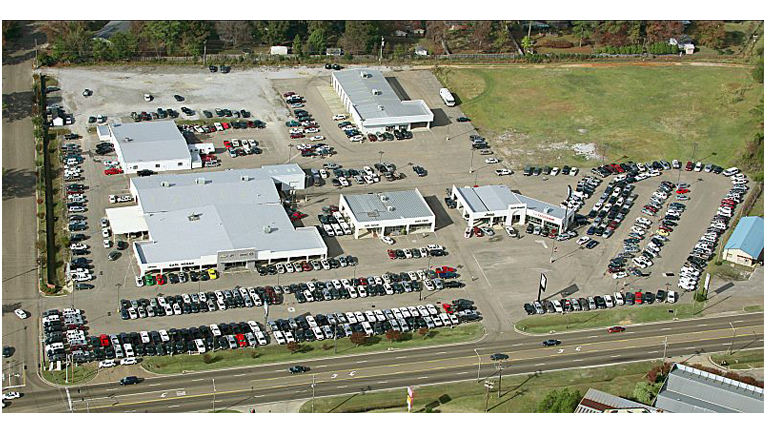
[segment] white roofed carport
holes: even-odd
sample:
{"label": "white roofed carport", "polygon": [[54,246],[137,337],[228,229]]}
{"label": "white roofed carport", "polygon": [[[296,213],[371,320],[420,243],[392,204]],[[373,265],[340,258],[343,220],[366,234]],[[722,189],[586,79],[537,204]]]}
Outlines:
{"label": "white roofed carport", "polygon": [[133,206],[110,208],[106,209],[107,218],[110,220],[110,225],[114,234],[124,234],[144,232],[148,231],[148,227],[143,215],[138,205]]}

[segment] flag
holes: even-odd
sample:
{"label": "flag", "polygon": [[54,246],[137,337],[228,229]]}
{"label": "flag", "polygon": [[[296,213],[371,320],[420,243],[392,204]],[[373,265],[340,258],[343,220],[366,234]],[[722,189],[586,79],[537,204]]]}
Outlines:
{"label": "flag", "polygon": [[413,404],[413,397],[414,393],[412,387],[407,387],[407,400],[408,412],[411,412]]}

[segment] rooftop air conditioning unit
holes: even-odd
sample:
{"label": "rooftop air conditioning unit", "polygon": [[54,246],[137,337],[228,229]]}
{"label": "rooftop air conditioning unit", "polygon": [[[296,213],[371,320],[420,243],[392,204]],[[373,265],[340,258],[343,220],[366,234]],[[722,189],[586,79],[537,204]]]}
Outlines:
{"label": "rooftop air conditioning unit", "polygon": [[378,109],[381,111],[384,111],[385,109],[386,108],[382,105],[378,105]]}
{"label": "rooftop air conditioning unit", "polygon": [[383,202],[385,202],[389,200],[389,197],[385,195],[380,195],[380,200]]}
{"label": "rooftop air conditioning unit", "polygon": [[124,140],[126,142],[130,142],[133,140],[129,137],[124,137],[123,141]]}
{"label": "rooftop air conditioning unit", "polygon": [[379,95],[381,95],[381,91],[380,91],[377,89],[372,89],[371,92],[374,96]]}
{"label": "rooftop air conditioning unit", "polygon": [[250,177],[244,175],[240,177],[240,180],[244,182],[249,181],[250,181]]}
{"label": "rooftop air conditioning unit", "polygon": [[362,71],[360,72],[361,78],[365,79],[370,77],[371,75],[364,71]]}
{"label": "rooftop air conditioning unit", "polygon": [[198,177],[200,178],[196,178],[195,181],[196,184],[205,185],[206,183],[206,179],[203,177]]}
{"label": "rooftop air conditioning unit", "polygon": [[263,228],[264,233],[267,234],[271,233],[272,231],[272,227],[268,225],[265,225]]}
{"label": "rooftop air conditioning unit", "polygon": [[169,187],[172,185],[167,181],[162,181],[160,184],[161,187]]}
{"label": "rooftop air conditioning unit", "polygon": [[391,212],[395,211],[395,207],[393,206],[387,206],[387,210]]}

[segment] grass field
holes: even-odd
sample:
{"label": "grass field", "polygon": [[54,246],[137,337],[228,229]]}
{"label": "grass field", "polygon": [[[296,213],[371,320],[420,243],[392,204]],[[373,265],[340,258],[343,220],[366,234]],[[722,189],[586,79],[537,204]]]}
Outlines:
{"label": "grass field", "polygon": [[[141,364],[143,368],[151,372],[161,374],[176,374],[185,371],[197,371],[249,366],[271,363],[294,361],[299,362],[334,355],[334,345],[332,341],[319,341],[300,344],[305,349],[292,354],[285,346],[271,345],[254,349],[246,349],[219,351],[211,354],[207,364],[203,355],[188,355],[153,357],[145,358]],[[338,340],[338,355],[350,355],[394,349],[400,349],[421,347],[455,343],[477,340],[483,333],[483,326],[477,323],[432,331],[423,337],[418,334],[405,334],[409,339],[398,342],[391,342],[381,337],[373,337],[368,345],[355,346],[346,338]]]}
{"label": "grass field", "polygon": [[[440,68],[435,75],[457,95],[464,113],[473,119],[473,123],[517,167],[530,163],[597,165],[604,151],[607,161],[625,160],[644,161],[661,158],[690,160],[696,142],[695,159],[729,166],[740,147],[758,130],[759,118],[749,112],[761,99],[764,87],[750,79],[750,68],[608,64],[595,65],[515,66],[500,68]],[[574,152],[569,146],[575,143],[593,143],[597,145],[597,159],[590,161]]]}
{"label": "grass field", "polygon": [[[490,392],[489,412],[535,412],[539,402],[549,391],[566,387],[578,389],[582,395],[590,388],[602,390],[618,396],[630,398],[636,383],[642,379],[649,370],[661,362],[640,362],[606,367],[522,375],[503,378],[501,399],[496,391]],[[415,387],[413,412],[482,412],[485,407],[485,389],[482,383],[467,381],[459,383]],[[315,412],[406,412],[406,388],[394,390],[315,399]],[[300,412],[310,412],[310,402],[301,406]],[[498,385],[497,377],[493,384]]]}
{"label": "grass field", "polygon": [[706,306],[700,302],[691,304],[657,305],[649,305],[625,307],[595,311],[564,314],[549,314],[527,318],[517,322],[516,327],[523,332],[543,334],[553,331],[579,330],[583,329],[609,327],[617,325],[626,325],[659,321],[670,320],[675,317],[682,319],[702,316],[702,310]]}
{"label": "grass field", "polygon": [[49,371],[44,369],[42,372],[42,377],[47,381],[54,384],[71,386],[72,385],[81,385],[90,381],[98,374],[98,368],[96,363],[90,363],[74,367],[74,372],[71,367],[65,375],[65,370],[57,371]]}
{"label": "grass field", "polygon": [[730,355],[726,354],[722,354],[712,355],[711,358],[714,363],[719,365],[724,360],[728,361],[727,367],[731,369],[743,369],[760,368],[764,367],[764,353],[762,349],[756,349],[754,350],[740,351]]}
{"label": "grass field", "polygon": [[745,312],[760,312],[764,310],[764,306],[762,305],[753,305],[749,306],[745,306],[744,309]]}

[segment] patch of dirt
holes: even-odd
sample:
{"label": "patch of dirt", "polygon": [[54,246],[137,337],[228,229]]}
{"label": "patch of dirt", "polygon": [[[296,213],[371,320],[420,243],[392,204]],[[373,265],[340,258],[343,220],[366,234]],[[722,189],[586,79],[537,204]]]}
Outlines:
{"label": "patch of dirt", "polygon": [[629,325],[633,324],[633,321],[629,319],[626,319],[619,322],[619,325],[626,326],[624,325]]}
{"label": "patch of dirt", "polygon": [[530,135],[514,130],[510,130],[489,139],[496,151],[508,159],[514,159],[532,163],[541,162],[546,162],[550,164],[555,164],[566,156],[588,160],[597,160],[601,157],[598,153],[598,145],[594,143],[548,142],[531,142]]}

